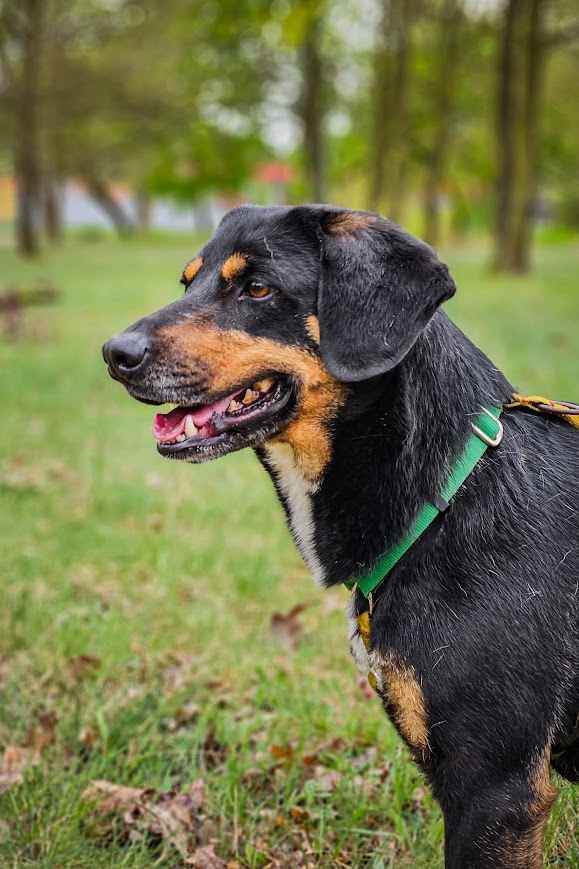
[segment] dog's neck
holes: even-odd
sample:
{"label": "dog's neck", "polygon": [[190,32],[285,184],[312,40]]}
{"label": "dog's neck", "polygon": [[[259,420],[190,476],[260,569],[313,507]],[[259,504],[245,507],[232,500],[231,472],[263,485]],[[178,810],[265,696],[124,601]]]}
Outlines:
{"label": "dog's neck", "polygon": [[272,476],[297,544],[316,579],[326,585],[342,582],[366,570],[407,531],[423,504],[440,492],[451,468],[471,431],[470,424],[484,406],[500,405],[513,390],[500,372],[443,314],[438,312],[402,363],[388,375],[353,386],[332,427],[332,457],[315,487],[301,476],[289,445],[268,446],[259,456]]}

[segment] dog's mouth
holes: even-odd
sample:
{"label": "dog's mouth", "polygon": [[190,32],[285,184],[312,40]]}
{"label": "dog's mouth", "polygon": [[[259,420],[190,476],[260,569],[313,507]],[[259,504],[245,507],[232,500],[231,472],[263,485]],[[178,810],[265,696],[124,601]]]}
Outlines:
{"label": "dog's mouth", "polygon": [[210,403],[183,406],[179,405],[167,413],[156,413],[153,426],[153,432],[160,454],[167,457],[197,462],[205,461],[248,446],[256,446],[275,434],[287,424],[297,404],[297,392],[295,384],[286,376],[263,378],[239,389],[232,393]]}

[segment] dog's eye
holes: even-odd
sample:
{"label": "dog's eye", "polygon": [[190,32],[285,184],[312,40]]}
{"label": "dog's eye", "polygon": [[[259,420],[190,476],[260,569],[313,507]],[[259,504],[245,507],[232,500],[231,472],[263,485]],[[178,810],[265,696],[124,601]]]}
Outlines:
{"label": "dog's eye", "polygon": [[269,298],[272,294],[272,290],[268,287],[258,282],[251,282],[246,287],[243,294],[253,299],[262,300]]}

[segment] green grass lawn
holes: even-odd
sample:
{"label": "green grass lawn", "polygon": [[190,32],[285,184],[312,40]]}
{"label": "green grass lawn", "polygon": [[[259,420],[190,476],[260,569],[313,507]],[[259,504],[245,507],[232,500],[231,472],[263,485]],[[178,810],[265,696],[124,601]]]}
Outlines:
{"label": "green grass lawn", "polygon": [[[0,499],[3,599],[0,615],[0,791],[0,865],[8,867],[140,867],[185,865],[183,853],[212,846],[225,863],[210,862],[207,850],[196,853],[197,866],[441,867],[442,819],[378,702],[363,691],[348,653],[344,590],[318,591],[296,554],[268,479],[248,452],[205,466],[173,465],[157,456],[150,432],[153,410],[133,402],[106,376],[99,345],[116,330],[179,294],[178,273],[196,245],[179,238],[128,242],[75,240],[35,265],[22,265],[8,249],[0,249],[0,285],[31,284],[40,275],[51,279],[64,293],[58,305],[29,311],[19,340],[0,340],[3,417],[0,433]],[[477,246],[448,253],[460,291],[448,309],[522,390],[579,400],[579,252],[569,245],[541,249],[535,274],[529,278],[491,277],[485,269],[486,255]],[[548,835],[548,866],[579,866],[578,795],[563,785]],[[82,795],[93,779],[154,791],[124,796],[124,811],[102,814]],[[286,611],[305,603],[298,640],[271,630],[271,614]],[[206,785],[193,813],[179,815],[179,797],[199,778]]]}

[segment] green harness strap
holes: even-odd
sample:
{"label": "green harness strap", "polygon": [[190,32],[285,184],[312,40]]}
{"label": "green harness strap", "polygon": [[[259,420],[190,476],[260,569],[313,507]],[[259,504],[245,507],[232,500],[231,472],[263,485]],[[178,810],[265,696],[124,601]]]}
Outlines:
{"label": "green harness strap", "polygon": [[488,409],[484,408],[475,423],[471,424],[473,433],[469,438],[463,452],[454,465],[447,483],[437,500],[440,506],[427,502],[420,512],[412,529],[378,561],[374,568],[367,574],[352,579],[344,584],[349,588],[358,588],[370,602],[372,609],[372,593],[376,588],[436,518],[448,505],[459,489],[472,472],[488,448],[497,446],[502,442],[503,428],[500,418],[502,406]]}

